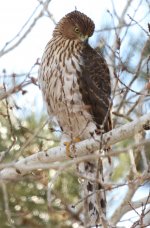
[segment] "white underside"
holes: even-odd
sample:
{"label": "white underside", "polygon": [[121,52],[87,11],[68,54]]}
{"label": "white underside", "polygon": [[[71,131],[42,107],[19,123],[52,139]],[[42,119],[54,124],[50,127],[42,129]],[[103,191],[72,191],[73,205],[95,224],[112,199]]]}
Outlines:
{"label": "white underside", "polygon": [[[59,44],[57,49],[53,42],[50,42],[43,57],[42,61],[42,65],[39,72],[39,81],[43,96],[46,103],[49,116],[55,116],[63,132],[62,141],[71,141],[77,138],[83,140],[91,137],[91,135],[96,131],[96,125],[91,115],[88,110],[88,107],[83,103],[82,96],[79,90],[77,79],[77,71],[81,72],[80,65],[82,65],[82,59],[77,59],[75,56],[79,53],[75,53],[74,56],[70,56],[69,58],[65,57],[65,62],[59,60],[59,56]],[[85,220],[86,225],[89,224],[89,226],[97,223],[100,218],[97,217],[95,210],[97,210],[97,201],[96,194],[92,194],[89,198],[89,194],[88,185],[89,181],[85,180],[83,183],[84,195],[85,200],[88,205],[92,204],[94,208],[89,210],[89,206],[85,206]],[[95,161],[89,161],[89,163],[81,163],[78,167],[79,172],[85,176],[95,178],[97,173],[96,170]],[[104,199],[103,192],[99,194],[99,199]],[[62,54],[65,53],[66,47],[64,44],[61,49],[62,52],[63,46],[65,51],[60,53]],[[92,173],[88,170],[92,167],[94,168]],[[91,218],[90,222],[86,217]],[[75,65],[77,70],[75,70],[73,65]],[[72,66],[71,59],[74,63]],[[54,51],[58,54],[54,55]],[[99,178],[102,179],[100,174]]]}
{"label": "white underside", "polygon": [[[48,114],[52,116],[55,116],[59,124],[63,129],[63,136],[62,138],[64,142],[67,139],[71,140],[75,138],[85,139],[90,137],[93,132],[95,131],[96,127],[95,123],[93,121],[91,114],[89,114],[88,109],[85,105],[82,100],[82,96],[79,90],[79,87],[77,81],[77,75],[76,71],[72,65],[70,59],[65,59],[65,65],[64,67],[60,61],[57,54],[53,59],[53,61],[50,61],[48,66],[40,69],[40,74],[39,81],[43,94],[47,106]],[[79,65],[79,61],[72,55],[72,59],[78,71],[82,71],[79,67],[82,63],[82,58]],[[47,54],[46,52],[44,57],[43,55],[43,63],[47,58]]]}

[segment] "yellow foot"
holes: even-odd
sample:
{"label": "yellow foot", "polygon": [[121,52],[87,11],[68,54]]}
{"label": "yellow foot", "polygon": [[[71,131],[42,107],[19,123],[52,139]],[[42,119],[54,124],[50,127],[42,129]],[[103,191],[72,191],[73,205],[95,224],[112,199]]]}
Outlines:
{"label": "yellow foot", "polygon": [[82,140],[78,137],[77,137],[72,141],[75,143],[80,142]]}
{"label": "yellow foot", "polygon": [[66,156],[72,158],[71,154],[70,153],[70,147],[72,143],[76,143],[81,141],[80,138],[79,139],[78,137],[74,139],[70,142],[64,142],[64,144],[66,147]]}
{"label": "yellow foot", "polygon": [[69,142],[64,142],[64,144],[66,147],[66,156],[71,158],[70,151],[70,147],[71,143]]}

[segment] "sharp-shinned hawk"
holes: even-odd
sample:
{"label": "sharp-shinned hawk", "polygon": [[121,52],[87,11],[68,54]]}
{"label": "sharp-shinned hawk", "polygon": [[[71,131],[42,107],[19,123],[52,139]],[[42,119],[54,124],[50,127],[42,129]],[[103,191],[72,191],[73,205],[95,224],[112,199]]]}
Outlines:
{"label": "sharp-shinned hawk", "polygon": [[[55,116],[62,131],[62,141],[68,141],[72,142],[76,139],[84,140],[100,133],[103,125],[103,132],[111,131],[110,108],[110,97],[111,91],[109,70],[106,62],[101,53],[97,53],[88,43],[88,38],[91,37],[94,31],[94,24],[92,20],[84,14],[76,10],[75,10],[61,19],[54,30],[52,38],[48,43],[45,49],[42,59],[41,66],[39,70],[39,82],[47,108],[49,116]],[[90,227],[101,223],[106,211],[106,205],[105,196],[102,185],[100,184],[103,179],[101,174],[102,170],[102,167],[99,168],[99,175],[100,183],[96,185],[93,179],[97,177],[97,173],[96,160],[85,162],[81,165],[80,173],[87,178],[83,184],[85,215],[84,221]]]}

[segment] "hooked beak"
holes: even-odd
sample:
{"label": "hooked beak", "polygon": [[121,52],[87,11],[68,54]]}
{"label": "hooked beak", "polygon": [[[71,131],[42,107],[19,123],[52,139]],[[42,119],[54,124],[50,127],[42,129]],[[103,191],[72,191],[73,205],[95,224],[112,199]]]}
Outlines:
{"label": "hooked beak", "polygon": [[83,36],[82,34],[81,39],[81,41],[85,43],[86,44],[88,44],[88,37],[89,39],[88,35]]}

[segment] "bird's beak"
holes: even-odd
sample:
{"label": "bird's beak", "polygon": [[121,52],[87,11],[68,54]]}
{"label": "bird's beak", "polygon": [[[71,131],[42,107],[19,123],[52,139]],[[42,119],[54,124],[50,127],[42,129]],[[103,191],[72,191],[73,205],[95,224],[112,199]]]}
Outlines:
{"label": "bird's beak", "polygon": [[86,45],[88,42],[88,37],[89,39],[88,35],[83,36],[82,34],[81,39],[81,41],[85,43]]}

